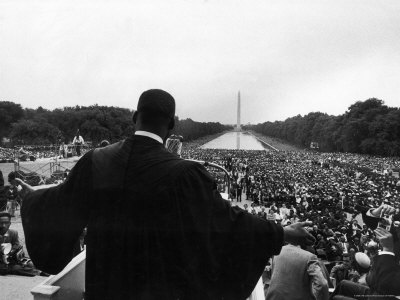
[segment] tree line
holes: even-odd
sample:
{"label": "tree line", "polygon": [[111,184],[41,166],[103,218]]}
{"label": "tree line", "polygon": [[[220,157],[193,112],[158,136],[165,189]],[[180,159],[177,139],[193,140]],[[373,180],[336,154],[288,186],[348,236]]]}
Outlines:
{"label": "tree line", "polygon": [[304,116],[299,115],[289,118],[284,121],[266,122],[255,125],[246,126],[246,129],[253,130],[264,135],[282,139],[299,146],[307,148],[314,142],[318,143],[320,150],[326,152],[346,152],[366,154],[386,156],[400,156],[400,109],[386,106],[383,101],[375,98],[373,98],[363,101],[358,101],[350,106],[344,114],[337,116],[329,115],[325,113],[317,112],[312,112]]}
{"label": "tree line", "polygon": [[[101,141],[105,139],[111,142],[119,141],[131,135],[134,131],[134,125],[132,122],[132,118],[134,111],[124,108],[94,105],[86,107],[84,106],[66,107],[58,109],[50,110],[39,107],[36,109],[22,108],[20,104],[7,101],[0,101],[0,141],[10,139],[10,144],[14,145],[18,144],[33,145],[56,144],[61,140],[67,143],[71,142],[78,129],[85,140],[89,141],[96,145]],[[181,120],[175,116],[175,127],[172,133],[182,135],[187,142],[198,138],[232,129],[232,126],[223,125],[217,122],[197,122],[190,119],[185,119]]]}

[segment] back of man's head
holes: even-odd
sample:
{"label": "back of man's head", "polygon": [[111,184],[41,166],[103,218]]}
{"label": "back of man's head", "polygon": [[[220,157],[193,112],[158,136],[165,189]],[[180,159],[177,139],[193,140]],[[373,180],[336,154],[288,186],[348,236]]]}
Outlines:
{"label": "back of man's head", "polygon": [[134,116],[134,122],[136,123],[138,117],[140,120],[141,124],[153,126],[160,126],[167,125],[168,129],[172,129],[174,125],[175,107],[175,101],[173,97],[168,93],[162,90],[158,89],[151,89],[143,92],[139,99],[137,107],[137,111]]}

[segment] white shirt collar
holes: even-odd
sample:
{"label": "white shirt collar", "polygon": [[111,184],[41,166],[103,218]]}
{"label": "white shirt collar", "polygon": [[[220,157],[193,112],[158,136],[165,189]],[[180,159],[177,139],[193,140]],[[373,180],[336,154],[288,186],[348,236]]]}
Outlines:
{"label": "white shirt collar", "polygon": [[135,135],[144,136],[151,138],[157,141],[162,144],[163,144],[163,141],[161,137],[153,133],[146,131],[140,131],[140,130],[135,132]]}

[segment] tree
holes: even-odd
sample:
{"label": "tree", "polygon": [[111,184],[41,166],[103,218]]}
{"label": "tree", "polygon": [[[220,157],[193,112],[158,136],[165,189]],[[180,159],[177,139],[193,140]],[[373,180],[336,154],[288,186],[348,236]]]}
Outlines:
{"label": "tree", "polygon": [[24,112],[20,104],[12,103],[14,102],[4,101],[0,101],[0,142],[4,137],[8,137],[10,136],[11,126],[12,123],[16,122],[24,116]]}
{"label": "tree", "polygon": [[12,124],[11,138],[15,144],[51,144],[55,143],[57,138],[58,128],[48,123],[45,119],[37,118],[33,120],[28,120],[22,119],[17,122]]}
{"label": "tree", "polygon": [[268,136],[277,137],[286,140],[290,143],[308,147],[311,141],[318,142],[321,151],[339,151],[392,156],[400,156],[399,146],[400,142],[400,112],[399,108],[391,108],[386,106],[383,101],[375,98],[371,98],[364,101],[358,101],[351,105],[343,115],[335,116],[331,116],[319,112],[306,114],[303,118],[301,115],[286,119],[285,121],[268,122],[251,126],[249,128]]}

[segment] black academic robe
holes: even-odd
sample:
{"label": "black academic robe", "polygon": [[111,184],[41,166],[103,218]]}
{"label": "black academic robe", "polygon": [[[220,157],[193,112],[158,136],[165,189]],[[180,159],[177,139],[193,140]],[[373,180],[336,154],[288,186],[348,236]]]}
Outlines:
{"label": "black academic robe", "polygon": [[395,256],[387,254],[383,255],[378,255],[374,257],[371,269],[367,275],[366,281],[371,290],[371,294],[375,296],[368,298],[371,299],[399,299],[393,296],[400,296],[400,267],[395,260]]}
{"label": "black academic robe", "polygon": [[[371,269],[367,275],[367,282],[371,290],[373,296],[369,299],[395,299],[397,298],[388,296],[391,295],[400,296],[400,266],[398,265],[399,251],[399,242],[397,237],[394,241],[395,250],[394,251],[396,257],[388,254],[378,255],[374,257]],[[368,216],[367,216],[365,211],[362,216],[364,221],[368,227],[374,230],[378,225],[380,219]],[[399,215],[395,215],[395,220],[399,219]],[[377,295],[383,296],[381,298]],[[395,235],[395,232],[391,233]]]}
{"label": "black academic robe", "polygon": [[283,243],[283,228],[275,224],[251,215],[222,199],[210,174],[198,163],[183,160],[165,150],[162,144],[147,137],[135,136],[124,141],[88,153],[80,159],[64,183],[56,187],[36,191],[26,196],[22,208],[22,217],[28,251],[33,262],[39,269],[52,274],[60,272],[72,258],[74,246],[84,227],[87,226],[86,292],[84,299],[244,299],[250,294],[262,273],[269,257],[279,253]]}

